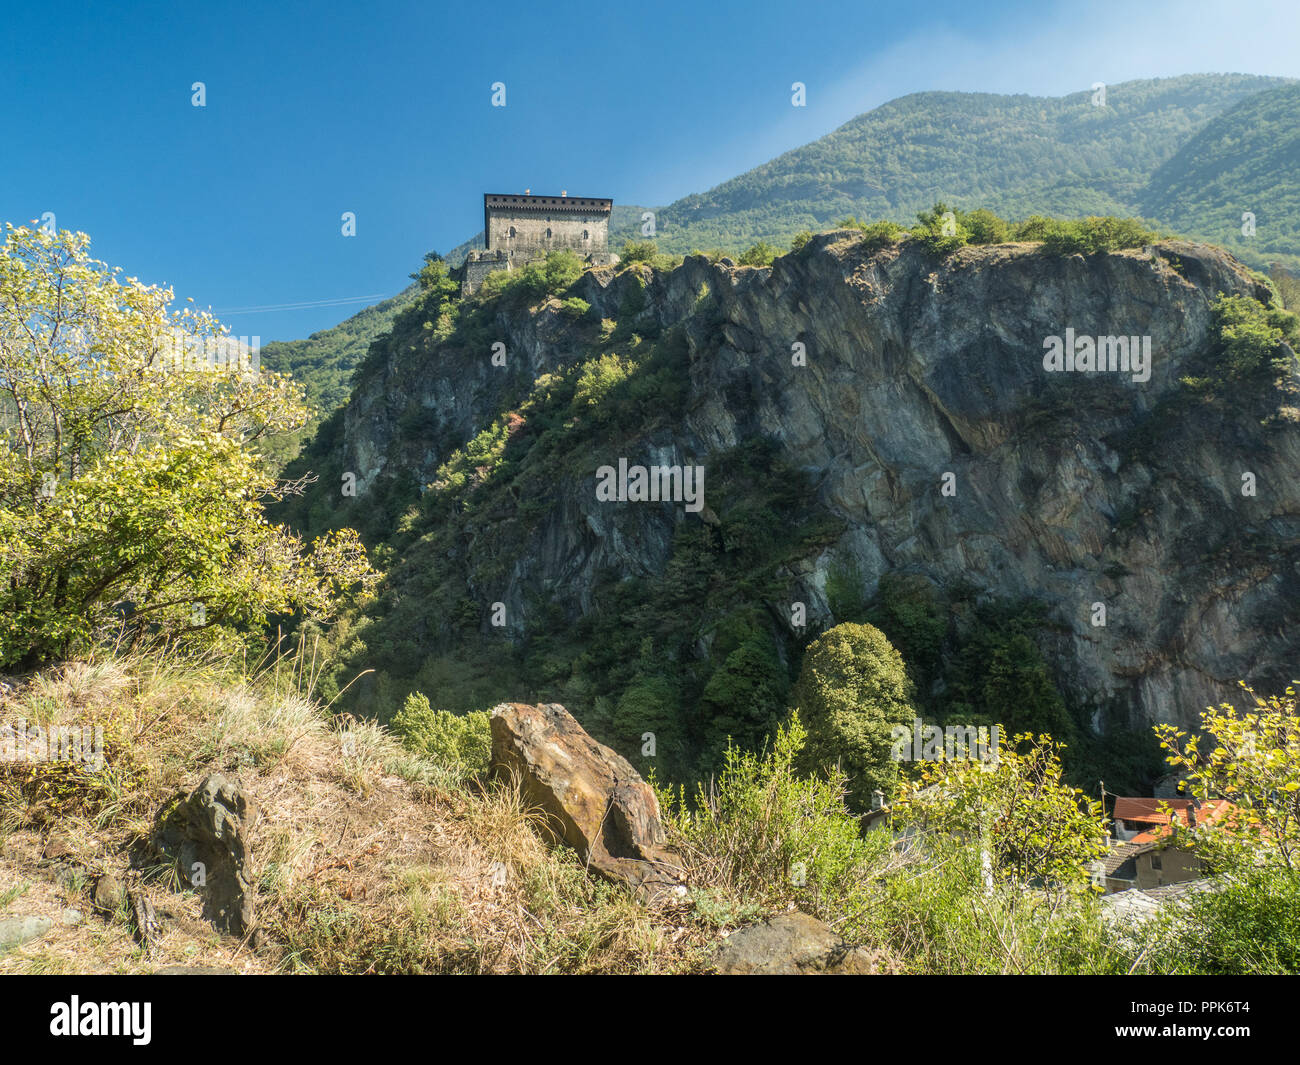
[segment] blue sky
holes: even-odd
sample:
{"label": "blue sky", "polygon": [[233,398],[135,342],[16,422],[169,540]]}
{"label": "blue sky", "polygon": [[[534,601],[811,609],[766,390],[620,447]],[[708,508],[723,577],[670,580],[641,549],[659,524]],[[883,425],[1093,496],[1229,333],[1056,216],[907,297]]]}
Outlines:
{"label": "blue sky", "polygon": [[[1290,2],[1045,3],[1035,2],[713,2],[567,5],[438,3],[300,4],[145,3],[45,4],[0,0],[0,95],[5,115],[0,173],[0,219],[20,223],[54,211],[59,227],[88,231],[95,256],[216,310],[234,333],[288,340],[334,324],[372,300],[335,302],[397,293],[428,249],[448,250],[481,228],[481,193],[516,190],[611,196],[618,202],[660,205],[719,183],[896,96],[929,89],[1065,94],[1101,82],[1217,70],[1300,77],[1300,5]],[[793,81],[807,84],[807,107],[789,105]],[[491,107],[491,85],[506,83],[507,107]],[[191,84],[206,83],[207,107],[191,106]],[[344,211],[357,214],[357,236],[340,235]]]}

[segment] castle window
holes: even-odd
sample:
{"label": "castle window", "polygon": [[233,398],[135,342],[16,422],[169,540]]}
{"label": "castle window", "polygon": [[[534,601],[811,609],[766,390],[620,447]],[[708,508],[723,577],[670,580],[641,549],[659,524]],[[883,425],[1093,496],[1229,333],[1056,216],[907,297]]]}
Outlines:
{"label": "castle window", "polygon": [[583,240],[588,240],[590,235],[588,230],[584,229],[583,234]]}
{"label": "castle window", "polygon": [[516,229],[512,225],[509,229],[509,237],[513,239],[516,237]]}
{"label": "castle window", "polygon": [[548,239],[552,237],[552,230],[548,227],[545,232],[545,235]]}

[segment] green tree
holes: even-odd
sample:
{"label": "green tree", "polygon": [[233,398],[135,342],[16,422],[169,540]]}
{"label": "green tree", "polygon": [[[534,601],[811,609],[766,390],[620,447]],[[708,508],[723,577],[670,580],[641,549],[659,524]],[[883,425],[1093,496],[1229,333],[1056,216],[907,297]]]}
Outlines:
{"label": "green tree", "polygon": [[891,728],[897,724],[910,724],[916,715],[912,685],[901,656],[879,629],[867,624],[843,623],[827,631],[807,648],[791,700],[809,731],[803,764],[817,772],[839,764],[849,779],[849,805],[859,810],[869,809],[873,790],[891,791],[897,778],[897,763],[891,759]]}
{"label": "green tree", "polygon": [[309,549],[291,531],[266,521],[262,503],[302,487],[275,480],[261,450],[262,441],[300,427],[307,417],[299,388],[276,373],[260,372],[210,315],[171,309],[172,291],[121,278],[88,254],[88,236],[10,227],[0,257],[0,424],[6,457],[0,472],[0,664],[34,665],[73,652],[113,627],[124,627],[133,641],[147,634],[179,635],[225,645],[264,625],[270,612],[329,616],[342,590],[374,579],[359,541],[351,529],[326,536]]}
{"label": "green tree", "polygon": [[787,672],[776,655],[772,641],[754,633],[729,653],[720,667],[713,672],[705,686],[700,702],[701,713],[711,734],[710,748],[719,752],[725,750],[729,739],[744,749],[758,749],[777,726],[789,687]]}
{"label": "green tree", "polygon": [[1062,782],[1061,746],[1046,735],[1019,734],[1012,738],[1001,734],[996,761],[964,758],[923,763],[918,780],[905,781],[893,815],[895,826],[932,834],[939,846],[949,839],[973,841],[987,857],[987,871],[991,880],[1069,890],[1084,888],[1091,878],[1091,864],[1107,850],[1107,833],[1103,805]]}
{"label": "green tree", "polygon": [[1167,723],[1153,726],[1171,766],[1185,774],[1194,796],[1202,801],[1224,798],[1234,806],[1231,813],[1194,829],[1181,829],[1199,849],[1228,869],[1248,868],[1261,858],[1295,871],[1300,860],[1300,719],[1295,691],[1288,687],[1283,695],[1263,699],[1243,685],[1255,705],[1253,711],[1240,712],[1229,703],[1201,713],[1201,735],[1191,735]]}

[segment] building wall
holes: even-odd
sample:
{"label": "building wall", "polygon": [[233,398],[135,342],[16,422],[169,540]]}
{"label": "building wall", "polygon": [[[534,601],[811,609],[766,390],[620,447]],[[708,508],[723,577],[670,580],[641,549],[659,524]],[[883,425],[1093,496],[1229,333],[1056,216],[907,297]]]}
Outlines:
{"label": "building wall", "polygon": [[504,251],[515,259],[542,256],[553,250],[568,249],[584,257],[591,254],[602,255],[607,251],[608,235],[608,214],[604,212],[565,212],[523,211],[508,213],[493,208],[488,215],[487,249]]}
{"label": "building wall", "polygon": [[1138,855],[1136,860],[1137,886],[1142,889],[1152,888],[1197,879],[1200,875],[1200,861],[1193,853],[1167,848]]}

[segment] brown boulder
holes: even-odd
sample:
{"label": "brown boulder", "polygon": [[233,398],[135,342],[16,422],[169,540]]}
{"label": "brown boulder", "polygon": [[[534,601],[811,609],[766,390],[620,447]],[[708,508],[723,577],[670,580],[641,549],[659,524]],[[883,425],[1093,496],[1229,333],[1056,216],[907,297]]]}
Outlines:
{"label": "brown boulder", "polygon": [[714,956],[718,972],[725,975],[870,975],[892,973],[897,970],[885,954],[849,944],[823,922],[807,914],[795,912],[732,932]]}
{"label": "brown boulder", "polygon": [[509,703],[496,706],[491,716],[492,776],[499,780],[517,779],[526,803],[540,812],[540,819],[553,838],[574,848],[589,869],[654,896],[681,883],[675,855],[664,844],[664,834],[655,793],[625,758],[590,737],[562,705]]}

